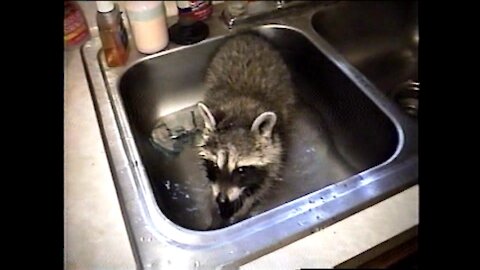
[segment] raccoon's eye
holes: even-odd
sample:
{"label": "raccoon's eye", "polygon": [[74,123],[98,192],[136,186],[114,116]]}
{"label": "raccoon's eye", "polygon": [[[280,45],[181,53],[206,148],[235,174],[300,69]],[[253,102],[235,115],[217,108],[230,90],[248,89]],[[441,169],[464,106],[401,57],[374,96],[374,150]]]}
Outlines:
{"label": "raccoon's eye", "polygon": [[236,170],[237,173],[241,176],[245,176],[248,172],[249,171],[253,169],[253,166],[241,166],[243,167],[238,167]]}

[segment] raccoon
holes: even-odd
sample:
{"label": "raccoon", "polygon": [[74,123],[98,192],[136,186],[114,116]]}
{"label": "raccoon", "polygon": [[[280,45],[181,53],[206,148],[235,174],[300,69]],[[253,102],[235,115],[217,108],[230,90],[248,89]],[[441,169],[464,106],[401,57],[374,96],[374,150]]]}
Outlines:
{"label": "raccoon", "polygon": [[207,71],[205,80],[207,88],[203,101],[197,105],[205,124],[202,134],[202,140],[199,146],[199,156],[204,162],[214,201],[218,204],[218,209],[222,218],[230,221],[243,218],[248,214],[254,204],[263,198],[269,191],[276,180],[281,180],[280,174],[285,153],[284,144],[287,128],[295,98],[294,90],[289,70],[280,53],[263,37],[248,33],[244,33],[229,38],[220,48],[211,61]]}

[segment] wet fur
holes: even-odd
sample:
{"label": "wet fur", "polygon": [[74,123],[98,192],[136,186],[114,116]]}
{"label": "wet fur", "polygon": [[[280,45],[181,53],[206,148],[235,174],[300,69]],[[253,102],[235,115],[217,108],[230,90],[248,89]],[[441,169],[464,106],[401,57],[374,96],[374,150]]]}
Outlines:
{"label": "wet fur", "polygon": [[[206,78],[207,91],[203,103],[208,107],[216,122],[215,130],[203,129],[203,140],[200,144],[199,154],[203,159],[217,162],[217,151],[223,149],[227,152],[229,160],[234,164],[250,163],[255,166],[260,166],[266,171],[266,175],[260,188],[256,189],[254,194],[243,199],[243,206],[233,215],[233,219],[244,217],[255,203],[265,197],[273,186],[275,180],[279,180],[285,153],[284,149],[286,129],[289,124],[292,109],[295,99],[290,73],[280,54],[264,38],[251,34],[241,34],[228,39],[214,56],[207,71]],[[251,131],[252,124],[259,115],[269,111],[274,112],[277,118],[271,136],[263,136]],[[231,185],[224,182],[219,185]]]}

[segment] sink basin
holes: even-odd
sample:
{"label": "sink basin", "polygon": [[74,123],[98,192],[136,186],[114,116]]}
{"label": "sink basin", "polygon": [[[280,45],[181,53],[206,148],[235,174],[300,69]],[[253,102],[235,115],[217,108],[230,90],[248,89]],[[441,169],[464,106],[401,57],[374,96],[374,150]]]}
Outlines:
{"label": "sink basin", "polygon": [[419,86],[418,79],[418,45],[419,39],[417,1],[347,1],[340,4],[330,6],[328,10],[321,10],[312,16],[312,24],[315,30],[343,55],[346,59],[388,96],[400,103],[410,115],[416,115],[417,103],[415,108],[410,108],[398,99],[403,94],[418,97]]}
{"label": "sink basin", "polygon": [[[277,185],[274,194],[258,207],[258,214],[342,180],[387,161],[392,156],[399,145],[399,134],[392,121],[369,99],[357,88],[353,82],[330,61],[303,35],[296,31],[284,27],[264,26],[250,30],[266,37],[278,48],[286,60],[292,72],[299,99],[295,112],[289,149],[284,180]],[[199,165],[201,160],[196,156],[193,140],[189,141],[182,151],[173,155],[168,155],[158,150],[150,140],[151,133],[159,119],[184,112],[186,107],[196,115],[195,103],[200,102],[205,91],[203,80],[209,60],[224,41],[224,37],[176,52],[146,60],[129,68],[119,80],[119,89],[133,136],[161,212],[177,224],[193,230],[206,230],[210,224],[210,206],[204,203],[209,201],[210,191],[205,172]],[[180,122],[170,121],[170,129],[181,128]],[[181,65],[181,69],[172,69],[176,65]]]}
{"label": "sink basin", "polygon": [[[105,65],[100,39],[96,35],[82,47],[81,54],[119,200],[135,258],[139,269],[235,269],[248,262],[317,231],[416,184],[418,176],[417,141],[417,122],[404,113],[383,91],[380,76],[370,78],[369,68],[374,69],[376,61],[369,60],[364,63],[364,69],[349,57],[344,48],[356,48],[346,44],[337,46],[332,38],[322,32],[322,21],[332,12],[349,11],[349,3],[326,1],[291,8],[291,12],[282,12],[277,16],[269,16],[254,22],[240,23],[229,30],[219,17],[224,4],[217,5],[212,17],[205,21],[211,30],[209,38],[197,44],[186,46],[171,44],[164,51],[148,56],[138,53],[132,47],[129,61],[125,67],[110,68]],[[221,229],[209,229],[212,222],[210,192],[205,172],[200,165],[194,147],[199,130],[203,124],[194,105],[202,99],[205,89],[203,78],[210,58],[228,36],[235,35],[240,31],[250,31],[265,37],[278,49],[289,66],[299,99],[294,118],[283,179],[265,201],[252,210],[251,217]],[[392,72],[392,85],[410,76],[400,78]],[[339,25],[339,32],[347,33]]]}

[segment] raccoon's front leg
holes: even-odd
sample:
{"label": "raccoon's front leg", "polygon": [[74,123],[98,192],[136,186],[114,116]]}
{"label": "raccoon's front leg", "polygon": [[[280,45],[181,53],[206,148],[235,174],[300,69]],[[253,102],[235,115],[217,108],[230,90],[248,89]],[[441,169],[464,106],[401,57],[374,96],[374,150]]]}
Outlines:
{"label": "raccoon's front leg", "polygon": [[222,218],[220,216],[217,210],[218,209],[216,209],[212,211],[212,220],[210,225],[207,230],[211,230],[223,228],[229,225],[230,225],[230,223],[229,221]]}

